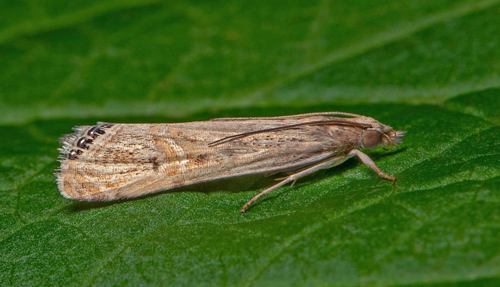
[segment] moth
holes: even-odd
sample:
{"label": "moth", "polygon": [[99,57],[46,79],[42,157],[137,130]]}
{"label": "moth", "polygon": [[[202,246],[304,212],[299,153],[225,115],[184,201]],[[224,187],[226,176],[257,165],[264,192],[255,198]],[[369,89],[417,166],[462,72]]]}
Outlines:
{"label": "moth", "polygon": [[100,122],[93,126],[75,126],[73,134],[66,135],[61,138],[60,159],[60,170],[56,173],[58,188],[65,198],[83,201],[108,201],[135,197],[199,183],[247,175],[264,174],[285,174],[278,183],[262,191],[247,202],[241,210],[242,214],[258,199],[282,186],[322,169],[334,167],[353,157],[357,157],[380,176],[391,181],[397,180],[381,171],[361,149],[373,149],[380,145],[391,147],[400,144],[405,132],[396,130],[370,117],[345,112],[324,112],[272,117],[219,118],[206,121],[158,124],[125,124]]}

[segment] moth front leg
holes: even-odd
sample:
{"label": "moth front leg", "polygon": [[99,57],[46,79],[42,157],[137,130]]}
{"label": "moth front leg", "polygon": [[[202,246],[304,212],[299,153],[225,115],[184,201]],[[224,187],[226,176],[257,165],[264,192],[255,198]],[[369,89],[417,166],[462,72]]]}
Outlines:
{"label": "moth front leg", "polygon": [[390,175],[388,175],[381,171],[375,164],[372,159],[362,152],[356,149],[354,149],[349,152],[349,156],[356,156],[366,165],[372,169],[380,176],[389,180],[393,181],[397,181],[398,180],[394,177]]}

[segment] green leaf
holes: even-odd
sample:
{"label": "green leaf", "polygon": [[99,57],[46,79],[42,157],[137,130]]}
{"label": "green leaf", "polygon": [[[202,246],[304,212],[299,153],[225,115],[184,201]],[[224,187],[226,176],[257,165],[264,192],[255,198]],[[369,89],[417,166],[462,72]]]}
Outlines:
{"label": "green leaf", "polygon": [[[224,1],[168,3],[157,1],[103,1],[67,2],[14,1],[0,4],[0,128],[0,149],[0,286],[42,285],[113,286],[121,285],[354,286],[496,286],[500,284],[500,71],[500,1],[355,1],[272,1]],[[231,180],[126,201],[103,203],[83,203],[66,200],[59,194],[53,173],[58,166],[58,137],[71,131],[72,126],[104,121],[119,122],[171,122],[201,120],[225,116],[269,116],[319,111],[342,111],[360,113],[407,132],[402,144],[388,152],[381,149],[366,151],[382,170],[399,178],[395,184],[381,178],[354,158],[338,167],[319,172],[267,196],[241,216],[240,207],[270,181]]]}

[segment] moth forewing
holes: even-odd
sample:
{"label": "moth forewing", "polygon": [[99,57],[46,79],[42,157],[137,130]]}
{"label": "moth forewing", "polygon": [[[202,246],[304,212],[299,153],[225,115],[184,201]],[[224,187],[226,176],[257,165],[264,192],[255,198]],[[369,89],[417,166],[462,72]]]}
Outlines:
{"label": "moth forewing", "polygon": [[163,124],[122,124],[100,123],[94,126],[75,127],[75,133],[62,137],[61,160],[60,172],[56,173],[59,190],[66,198],[88,201],[103,201],[134,197],[193,184],[246,175],[293,172],[279,183],[263,191],[246,204],[242,211],[260,197],[285,184],[323,168],[334,166],[353,156],[357,156],[380,175],[388,179],[394,179],[379,170],[367,155],[361,152],[359,148],[371,148],[387,142],[398,145],[403,134],[371,118],[353,114],[333,112],[266,118],[229,118],[198,122]]}

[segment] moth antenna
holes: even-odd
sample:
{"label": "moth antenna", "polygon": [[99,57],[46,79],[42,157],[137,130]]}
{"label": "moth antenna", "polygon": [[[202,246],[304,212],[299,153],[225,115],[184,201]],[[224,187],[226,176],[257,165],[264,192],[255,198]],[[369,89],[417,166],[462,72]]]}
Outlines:
{"label": "moth antenna", "polygon": [[384,147],[384,150],[389,151],[391,151],[393,147],[393,143],[389,136],[385,135],[387,134],[382,134],[388,142],[389,144],[389,149],[385,149]]}
{"label": "moth antenna", "polygon": [[231,141],[252,135],[256,134],[282,130],[291,129],[302,126],[311,125],[319,125],[317,126],[326,125],[337,125],[350,126],[364,128],[369,128],[373,127],[369,124],[360,123],[346,120],[339,118],[338,119],[319,121],[314,121],[296,124],[279,127],[259,130],[255,131],[242,133],[230,136],[228,136],[210,143],[208,145],[211,147]]}
{"label": "moth antenna", "polygon": [[236,117],[220,118],[211,119],[211,121],[227,121],[240,120],[238,121],[245,120],[274,120],[278,119],[297,118],[302,118],[316,116],[335,116],[358,117],[364,117],[361,115],[352,113],[340,112],[316,112],[312,113],[306,113],[294,115],[290,115],[271,117],[250,117],[240,118]]}

